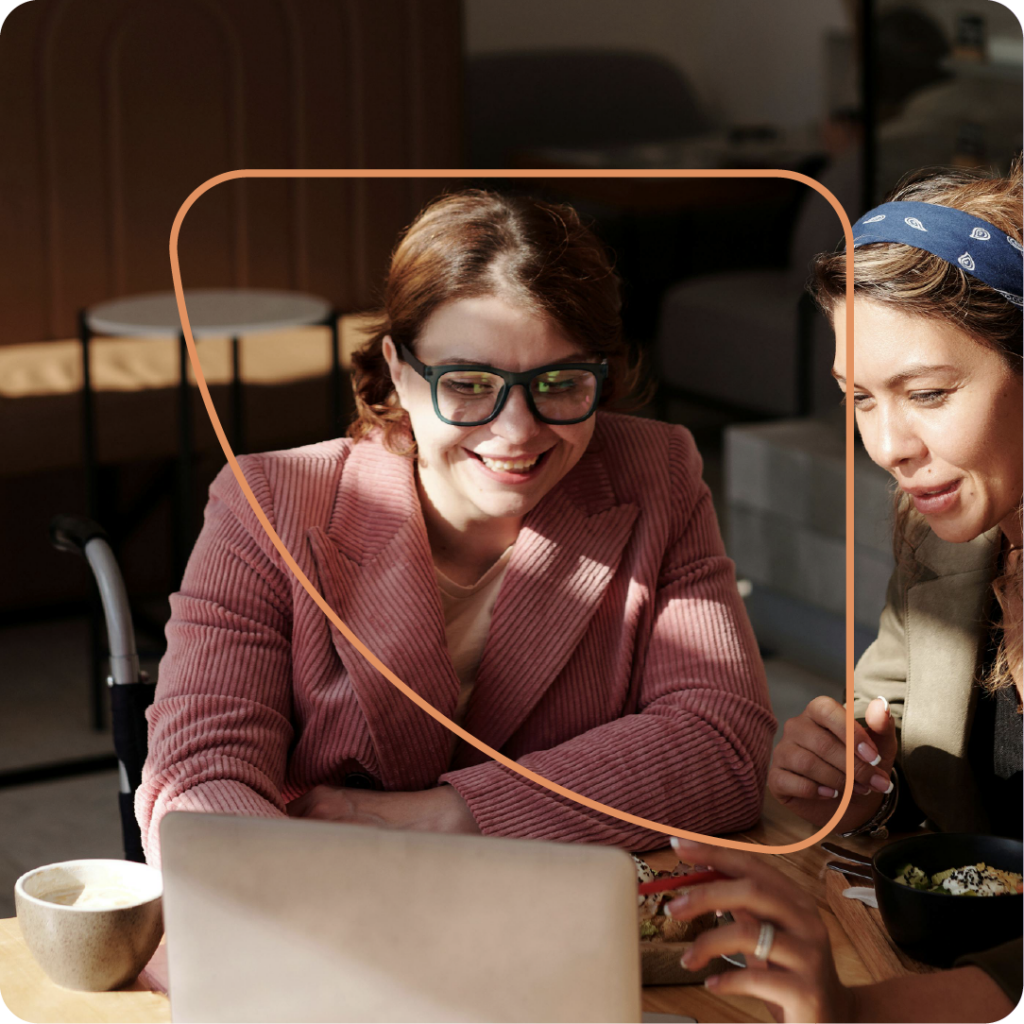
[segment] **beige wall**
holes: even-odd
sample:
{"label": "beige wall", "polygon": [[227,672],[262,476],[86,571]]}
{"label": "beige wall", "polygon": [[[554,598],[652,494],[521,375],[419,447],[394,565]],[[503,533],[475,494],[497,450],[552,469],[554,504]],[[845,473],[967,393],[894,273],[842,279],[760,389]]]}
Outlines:
{"label": "beige wall", "polygon": [[824,36],[827,31],[850,28],[844,0],[582,0],[464,0],[465,35],[468,54],[502,50],[568,47],[599,47],[651,51],[675,62],[688,77],[711,111],[726,123],[770,123],[791,127],[800,127],[821,117],[824,91]]}

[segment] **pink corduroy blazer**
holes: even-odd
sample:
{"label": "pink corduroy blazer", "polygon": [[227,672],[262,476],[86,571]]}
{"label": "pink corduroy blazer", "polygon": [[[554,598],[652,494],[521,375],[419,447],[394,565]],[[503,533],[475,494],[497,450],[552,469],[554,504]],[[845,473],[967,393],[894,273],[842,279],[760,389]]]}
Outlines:
{"label": "pink corduroy blazer", "polygon": [[[464,726],[483,741],[539,774],[603,803],[670,825],[711,834],[750,826],[759,816],[774,727],[762,664],[725,552],[693,439],[683,427],[599,412],[594,436],[579,464],[526,516],[500,591]],[[340,785],[356,774],[387,790],[408,792],[449,782],[461,793],[484,834],[614,844],[633,849],[661,846],[665,838],[554,795],[460,742],[451,763],[451,734],[402,695],[340,635],[287,570],[226,467],[212,486],[204,524],[173,606],[154,704],[148,713],[150,750],[136,804],[148,858],[158,863],[158,821],[173,808],[270,816],[317,783]],[[246,479],[287,549],[344,622],[400,678],[449,717],[460,689],[446,646],[442,609],[410,458],[395,456],[374,439],[340,440],[240,459]]]}

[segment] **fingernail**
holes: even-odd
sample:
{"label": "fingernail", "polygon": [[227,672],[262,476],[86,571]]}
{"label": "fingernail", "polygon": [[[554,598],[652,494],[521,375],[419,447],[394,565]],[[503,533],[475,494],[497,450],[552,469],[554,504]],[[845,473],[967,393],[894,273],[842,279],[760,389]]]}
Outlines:
{"label": "fingernail", "polygon": [[700,846],[701,844],[675,836],[670,837],[670,844],[675,851],[685,850],[689,851]]}
{"label": "fingernail", "polygon": [[673,907],[682,907],[689,901],[690,897],[689,892],[684,891],[674,898],[670,903],[665,905],[664,909],[668,916],[673,916],[671,909]]}
{"label": "fingernail", "polygon": [[692,950],[687,950],[681,955],[680,961],[681,965],[688,968],[693,960]]}
{"label": "fingernail", "polygon": [[894,781],[890,778],[888,786],[885,791],[886,795],[890,794],[894,788]]}
{"label": "fingernail", "polygon": [[879,792],[886,793],[891,789],[891,781],[887,776],[880,773],[877,773],[870,778],[870,783],[871,788]]}
{"label": "fingernail", "polygon": [[824,786],[819,786],[817,791],[819,796],[826,798],[833,799],[838,798],[839,794],[839,790]]}
{"label": "fingernail", "polygon": [[891,716],[890,715],[890,708],[888,700],[884,696],[879,695],[876,699],[882,701],[884,705],[884,710],[887,717]]}
{"label": "fingernail", "polygon": [[858,782],[854,782],[854,791],[861,796],[870,794],[872,791],[871,787]]}
{"label": "fingernail", "polygon": [[705,979],[704,984],[706,988],[712,989],[718,986],[720,979],[719,975],[710,975]]}
{"label": "fingernail", "polygon": [[662,906],[662,911],[665,916],[672,919],[673,915],[672,914],[670,905],[667,903]]}
{"label": "fingernail", "polygon": [[867,742],[863,742],[857,746],[857,752],[861,759],[873,766],[879,764],[881,760],[881,755],[871,746]]}

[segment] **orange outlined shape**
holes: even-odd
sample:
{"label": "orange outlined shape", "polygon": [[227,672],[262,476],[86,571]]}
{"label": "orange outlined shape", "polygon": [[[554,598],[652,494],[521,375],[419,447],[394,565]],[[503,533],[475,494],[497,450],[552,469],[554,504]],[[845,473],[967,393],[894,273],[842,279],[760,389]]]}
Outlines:
{"label": "orange outlined shape", "polygon": [[[825,838],[843,817],[852,797],[854,764],[853,737],[853,665],[850,657],[854,640],[853,597],[854,575],[854,413],[852,401],[845,405],[845,534],[846,606],[845,629],[847,657],[846,676],[846,782],[837,810],[827,824],[803,841],[773,846],[756,844],[693,833],[619,810],[552,782],[492,748],[446,717],[401,680],[349,629],[304,574],[270,524],[248,484],[234,454],[215,409],[201,367],[186,308],[178,252],[179,234],[186,214],[201,196],[219,184],[245,178],[397,178],[443,179],[490,178],[786,178],[800,182],[819,192],[835,209],[843,228],[846,244],[846,335],[853,340],[853,242],[851,222],[838,199],[825,187],[806,175],[782,169],[702,170],[671,169],[587,170],[565,169],[542,170],[520,169],[476,170],[474,169],[246,169],[222,173],[205,181],[190,194],[178,210],[170,232],[169,251],[174,290],[189,357],[203,401],[217,437],[235,477],[252,510],[282,559],[323,613],[362,656],[412,702],[462,740],[515,773],[548,790],[588,808],[651,831],[719,846],[759,853],[784,854],[803,850]],[[854,380],[853,344],[847,345],[845,379]]]}

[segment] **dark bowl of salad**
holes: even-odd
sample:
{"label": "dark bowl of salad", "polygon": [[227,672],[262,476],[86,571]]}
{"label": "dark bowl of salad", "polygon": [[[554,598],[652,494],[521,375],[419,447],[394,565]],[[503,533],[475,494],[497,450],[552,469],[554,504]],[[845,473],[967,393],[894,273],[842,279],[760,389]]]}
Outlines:
{"label": "dark bowl of salad", "polygon": [[950,967],[959,956],[990,949],[1022,935],[1021,873],[1024,850],[1020,841],[1002,837],[953,833],[934,833],[891,842],[874,855],[872,869],[880,913],[893,941],[911,957],[936,967]]}

